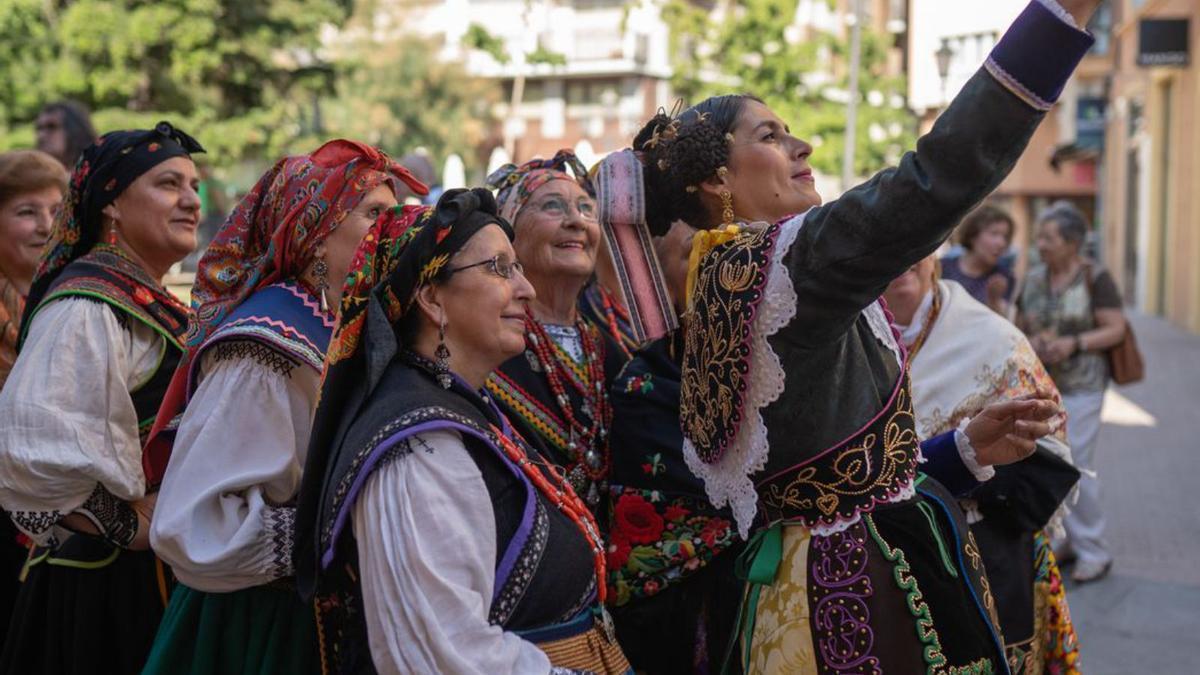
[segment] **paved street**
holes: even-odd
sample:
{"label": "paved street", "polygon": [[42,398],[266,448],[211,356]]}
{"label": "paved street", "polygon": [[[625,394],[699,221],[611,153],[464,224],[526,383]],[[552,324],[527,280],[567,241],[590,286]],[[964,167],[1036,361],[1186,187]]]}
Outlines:
{"label": "paved street", "polygon": [[1147,365],[1146,381],[1108,393],[1097,461],[1108,520],[1107,536],[1116,559],[1113,573],[1104,581],[1068,589],[1068,598],[1080,638],[1085,675],[1200,674],[1200,492],[1197,488],[1200,470],[1200,340],[1157,318],[1133,317],[1134,325]]}

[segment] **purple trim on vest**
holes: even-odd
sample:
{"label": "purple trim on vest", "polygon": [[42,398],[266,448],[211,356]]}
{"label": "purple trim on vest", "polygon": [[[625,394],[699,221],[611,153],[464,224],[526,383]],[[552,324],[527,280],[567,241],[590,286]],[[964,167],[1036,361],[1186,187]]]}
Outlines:
{"label": "purple trim on vest", "polygon": [[1048,110],[1059,98],[1067,81],[1094,42],[1094,38],[1086,32],[1069,25],[1050,10],[1035,0],[1026,7],[993,49],[985,64],[985,69],[1003,86],[1037,110]]}
{"label": "purple trim on vest", "polygon": [[872,654],[875,636],[871,624],[872,620],[867,600],[875,594],[868,571],[867,531],[864,523],[860,521],[844,532],[812,537],[809,594],[814,639],[825,672],[848,673],[881,673],[879,658]]}
{"label": "purple trim on vest", "polygon": [[533,486],[523,472],[510,461],[501,449],[497,448],[487,435],[469,426],[447,420],[433,420],[408,427],[385,439],[372,450],[356,476],[335,518],[328,549],[322,554],[321,562],[323,570],[332,564],[335,555],[337,542],[349,516],[351,508],[366,481],[381,458],[401,441],[421,433],[438,430],[451,430],[468,435],[485,443],[525,485],[527,498],[522,520],[497,568],[495,580],[494,595],[502,588],[533,528],[536,499]]}

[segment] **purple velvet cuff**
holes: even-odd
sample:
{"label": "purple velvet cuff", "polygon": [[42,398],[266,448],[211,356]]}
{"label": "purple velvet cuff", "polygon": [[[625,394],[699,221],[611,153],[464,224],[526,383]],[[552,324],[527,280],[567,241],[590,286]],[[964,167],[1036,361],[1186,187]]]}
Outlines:
{"label": "purple velvet cuff", "polygon": [[926,462],[920,467],[922,471],[936,480],[948,489],[954,496],[964,496],[980,484],[961,458],[955,439],[955,431],[952,430],[923,441],[920,446]]}
{"label": "purple velvet cuff", "polygon": [[1091,35],[1068,24],[1040,2],[1036,0],[1028,5],[996,45],[985,63],[985,67],[1000,84],[1037,110],[1047,111],[1056,102],[1072,73],[1095,41]]}

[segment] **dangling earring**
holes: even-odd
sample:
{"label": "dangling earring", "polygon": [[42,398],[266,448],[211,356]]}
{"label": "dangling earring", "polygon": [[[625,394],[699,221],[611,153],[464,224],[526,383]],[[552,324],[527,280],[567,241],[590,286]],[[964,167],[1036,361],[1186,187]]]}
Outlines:
{"label": "dangling earring", "polygon": [[106,243],[113,246],[117,245],[118,241],[118,235],[114,224],[108,231],[106,237]]}
{"label": "dangling earring", "polygon": [[733,226],[734,216],[733,203],[731,191],[726,190],[722,190],[720,194],[723,208],[722,215],[722,226],[725,227]]}
{"label": "dangling earring", "polygon": [[445,342],[445,320],[443,318],[439,326],[439,342],[435,350],[435,375],[440,386],[444,389],[450,389],[453,381],[448,362],[451,355],[449,350]]}
{"label": "dangling earring", "polygon": [[318,293],[320,297],[320,307],[321,311],[327,313],[330,311],[327,299],[328,279],[328,267],[323,257],[317,258],[314,264],[313,273],[316,278],[316,284]]}
{"label": "dangling earring", "polygon": [[[721,190],[720,197],[722,201],[722,228],[734,225],[734,215],[732,195],[729,190]],[[722,179],[726,178],[728,174],[728,170],[726,166],[722,166],[717,169],[717,176]]]}

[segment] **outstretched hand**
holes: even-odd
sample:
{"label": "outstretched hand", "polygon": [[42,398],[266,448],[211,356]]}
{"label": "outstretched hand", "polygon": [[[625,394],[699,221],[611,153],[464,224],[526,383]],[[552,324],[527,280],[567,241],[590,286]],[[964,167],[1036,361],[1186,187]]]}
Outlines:
{"label": "outstretched hand", "polygon": [[1061,411],[1049,391],[1039,389],[1037,393],[990,405],[971,419],[964,431],[976,453],[976,461],[983,466],[1008,464],[1022,460],[1032,454],[1036,446],[1036,441],[1052,431],[1050,420]]}

